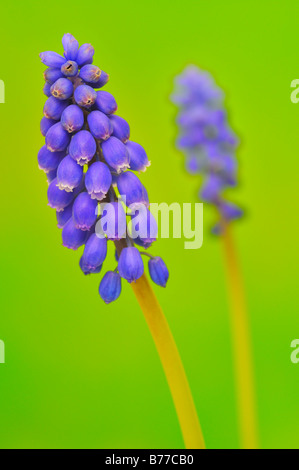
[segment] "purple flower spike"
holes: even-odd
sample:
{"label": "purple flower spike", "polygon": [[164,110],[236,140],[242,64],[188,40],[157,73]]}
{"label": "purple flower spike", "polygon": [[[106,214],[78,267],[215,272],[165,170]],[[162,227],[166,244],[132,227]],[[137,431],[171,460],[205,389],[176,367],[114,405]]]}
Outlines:
{"label": "purple flower spike", "polygon": [[102,265],[106,258],[107,252],[107,238],[99,238],[96,233],[91,235],[86,243],[83,255],[83,262],[85,266],[89,269],[95,269]]}
{"label": "purple flower spike", "polygon": [[90,131],[94,137],[95,138],[101,140],[106,140],[111,136],[113,129],[112,125],[108,117],[103,113],[99,111],[93,111],[88,115],[87,120]]}
{"label": "purple flower spike", "polygon": [[91,161],[96,152],[96,143],[91,133],[85,130],[82,130],[73,136],[69,148],[69,154],[78,164],[82,166],[86,164]]}
{"label": "purple flower spike", "polygon": [[153,282],[154,282],[158,285],[165,287],[169,277],[169,272],[166,265],[163,260],[159,257],[154,257],[149,260],[148,264],[150,276]]}
{"label": "purple flower spike", "polygon": [[73,209],[73,218],[75,227],[83,231],[89,231],[96,221],[98,212],[97,207],[97,200],[92,200],[87,192],[83,192],[78,195],[74,202]]}
{"label": "purple flower spike", "polygon": [[130,129],[129,125],[124,119],[119,116],[110,116],[110,121],[113,127],[113,133],[112,135],[120,140],[124,143],[125,143],[129,140],[130,136]]}
{"label": "purple flower spike", "polygon": [[67,192],[71,192],[80,185],[83,177],[83,170],[82,166],[78,165],[70,156],[66,156],[60,163],[57,170],[57,182],[59,189],[64,190]]}
{"label": "purple flower spike", "polygon": [[126,144],[127,149],[129,153],[130,159],[130,169],[133,171],[144,172],[150,166],[150,162],[145,151],[141,145],[137,143],[132,141],[128,141]]}
{"label": "purple flower spike", "polygon": [[141,205],[149,206],[149,202],[147,192],[145,188],[135,174],[129,171],[128,171],[118,176],[117,181],[117,185],[120,195],[126,197],[126,203],[127,207],[131,207],[132,209],[137,208]]}
{"label": "purple flower spike", "polygon": [[[177,147],[185,153],[186,159],[186,170],[193,175],[199,173],[204,175],[204,182],[199,195],[204,201],[214,204],[219,212],[220,218],[229,221],[241,216],[241,212],[236,208],[236,214],[222,203],[222,194],[225,189],[236,184],[237,163],[235,157],[235,151],[239,141],[227,123],[227,114],[223,105],[223,93],[216,85],[210,74],[203,72],[195,66],[189,66],[176,79],[176,90],[171,100],[180,107],[177,119],[181,134],[177,140]],[[216,227],[213,233],[220,233]]]}
{"label": "purple flower spike", "polygon": [[63,128],[60,122],[58,122],[58,123],[52,126],[48,131],[46,135],[46,145],[48,149],[52,152],[60,152],[66,150],[70,142],[70,136]]}
{"label": "purple flower spike", "polygon": [[109,166],[117,173],[120,173],[128,168],[129,168],[130,160],[128,151],[125,145],[121,141],[114,137],[110,137],[108,140],[103,142],[101,146],[104,157]]}
{"label": "purple flower spike", "polygon": [[96,98],[95,105],[97,109],[104,113],[108,115],[113,114],[117,109],[117,104],[114,97],[110,93],[101,90],[96,93]]}
{"label": "purple flower spike", "polygon": [[88,193],[92,199],[96,199],[100,201],[105,198],[112,183],[112,177],[109,169],[107,165],[102,162],[94,162],[89,168],[86,174],[85,181],[86,188]]}
{"label": "purple flower spike", "polygon": [[104,276],[100,284],[99,289],[99,294],[106,304],[108,304],[116,300],[120,296],[121,290],[121,278],[119,274],[115,272],[111,271],[108,271]]}
{"label": "purple flower spike", "polygon": [[118,264],[118,268],[120,276],[128,281],[129,283],[134,282],[139,279],[142,275],[144,271],[144,267],[142,259],[140,253],[136,247],[128,247],[123,249],[120,255]]}
{"label": "purple flower spike", "polygon": [[79,229],[77,229],[72,218],[70,218],[66,224],[64,226],[62,232],[62,236],[63,246],[64,246],[69,249],[76,250],[81,246],[84,245],[88,237],[88,232],[83,231]]}

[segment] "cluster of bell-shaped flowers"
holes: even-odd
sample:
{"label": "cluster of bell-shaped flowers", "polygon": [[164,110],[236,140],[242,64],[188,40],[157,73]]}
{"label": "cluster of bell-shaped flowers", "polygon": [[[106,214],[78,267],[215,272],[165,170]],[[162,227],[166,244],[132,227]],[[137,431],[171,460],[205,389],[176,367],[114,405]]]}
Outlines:
{"label": "cluster of bell-shaped flowers", "polygon": [[[237,161],[235,156],[238,140],[228,124],[227,117],[223,102],[224,98],[223,92],[215,83],[212,77],[208,72],[202,71],[194,65],[189,65],[175,80],[175,90],[171,97],[172,102],[178,106],[179,110],[177,117],[177,122],[179,129],[179,135],[176,142],[177,148],[185,153],[186,161],[186,168],[189,173],[203,175],[203,183],[199,193],[200,200],[216,205],[219,212],[221,221],[229,222],[242,216],[243,211],[225,198],[224,193],[227,188],[235,186],[237,182]],[[217,222],[213,230],[217,234],[221,229],[221,224]]]}
{"label": "cluster of bell-shaped flowers", "polygon": [[45,103],[40,128],[46,144],[38,152],[38,166],[47,174],[48,184],[48,205],[56,210],[58,227],[62,230],[62,240],[65,247],[75,250],[85,244],[79,267],[85,274],[100,273],[107,254],[107,245],[110,240],[115,243],[117,266],[114,271],[107,271],[100,284],[99,291],[101,296],[106,303],[116,300],[121,293],[121,277],[131,283],[142,276],[144,267],[141,255],[147,255],[149,259],[149,272],[153,282],[165,287],[169,274],[166,266],[162,259],[138,250],[134,244],[146,249],[157,239],[157,224],[149,209],[149,202],[146,189],[134,172],[145,171],[150,163],[143,147],[137,143],[130,140],[130,126],[124,119],[116,115],[117,104],[112,94],[101,89],[109,80],[109,75],[93,64],[94,48],[89,44],[83,44],[80,48],[77,40],[70,34],[65,34],[62,40],[64,51],[63,56],[51,51],[40,53],[41,62],[48,67],[44,73],[45,83],[43,91],[48,98]]}

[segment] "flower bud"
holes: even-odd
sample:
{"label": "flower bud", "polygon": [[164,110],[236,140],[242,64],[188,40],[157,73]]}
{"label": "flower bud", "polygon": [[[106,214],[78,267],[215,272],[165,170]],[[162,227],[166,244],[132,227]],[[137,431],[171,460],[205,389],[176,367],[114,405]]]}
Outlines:
{"label": "flower bud", "polygon": [[219,176],[212,174],[206,178],[206,179],[204,183],[200,192],[200,197],[206,202],[211,202],[215,203],[219,199],[220,193],[223,188],[223,181]]}
{"label": "flower bud", "polygon": [[107,140],[110,136],[112,134],[113,128],[111,123],[108,117],[103,113],[99,111],[92,111],[87,117],[87,118],[89,129],[93,136],[97,139],[103,140]]}
{"label": "flower bud", "polygon": [[51,95],[51,90],[50,92],[51,86],[49,83],[45,83],[44,87],[43,88],[43,92],[45,96],[50,97]]}
{"label": "flower bud", "polygon": [[85,275],[101,273],[100,272],[102,268],[102,265],[99,266],[95,268],[90,268],[86,265],[84,261],[83,256],[80,259],[79,264],[82,271]]}
{"label": "flower bud", "polygon": [[218,207],[223,218],[228,221],[234,220],[242,217],[243,215],[243,210],[238,207],[234,204],[229,202],[223,201],[222,200],[218,206]]}
{"label": "flower bud", "polygon": [[94,83],[98,82],[101,76],[101,72],[100,68],[94,65],[88,64],[82,67],[80,71],[79,76],[83,81],[90,83]]}
{"label": "flower bud", "polygon": [[130,129],[129,125],[124,119],[119,116],[111,116],[110,118],[110,122],[111,122],[113,127],[113,131],[112,135],[120,140],[124,143],[125,143],[129,140],[130,136]]}
{"label": "flower bud", "polygon": [[108,92],[100,90],[101,91],[96,92],[96,97],[95,104],[97,108],[97,109],[106,114],[113,114],[117,109],[117,104],[113,95]]}
{"label": "flower bud", "polygon": [[107,238],[99,238],[95,232],[89,238],[86,243],[83,254],[83,261],[85,266],[89,269],[95,269],[103,264],[106,258],[107,252]]}
{"label": "flower bud", "polygon": [[93,60],[94,50],[93,46],[90,44],[84,44],[79,48],[76,60],[80,68],[87,64],[91,64]]}
{"label": "flower bud", "polygon": [[59,78],[63,77],[63,75],[60,69],[61,68],[49,68],[44,71],[44,77],[45,81],[51,85],[56,82]]}
{"label": "flower bud", "polygon": [[120,173],[125,170],[129,167],[129,154],[125,145],[121,141],[114,137],[110,137],[107,141],[102,142],[101,146],[102,148],[103,155],[106,161],[111,168],[118,173]]}
{"label": "flower bud", "polygon": [[57,123],[58,122],[52,119],[49,119],[45,117],[44,116],[41,120],[40,125],[40,129],[43,136],[45,137],[48,131],[53,125]]}
{"label": "flower bud", "polygon": [[91,133],[85,130],[81,130],[76,134],[72,137],[69,148],[69,154],[78,164],[82,166],[86,164],[91,161],[96,152],[96,143]]}
{"label": "flower bud", "polygon": [[49,67],[58,68],[59,68],[63,65],[65,61],[64,57],[63,57],[55,52],[49,51],[45,51],[47,52],[40,53],[39,55],[41,59],[42,63]]}
{"label": "flower bud", "polygon": [[102,215],[100,221],[100,225],[102,232],[106,234],[109,240],[119,240],[126,236],[127,225],[126,220],[126,215],[122,206],[121,203],[115,202],[111,202],[106,204],[105,204],[102,211]]}
{"label": "flower bud", "polygon": [[74,188],[78,187],[82,181],[83,175],[83,167],[79,165],[68,155],[61,161],[58,167],[57,172],[57,182],[59,189],[64,190],[67,192],[72,192]]}
{"label": "flower bud", "polygon": [[157,223],[154,217],[148,209],[144,206],[140,206],[131,217],[130,230],[130,235],[134,242],[137,237],[139,244],[141,244],[145,247],[149,247],[157,238],[158,230]]}
{"label": "flower bud", "polygon": [[49,171],[56,170],[58,166],[62,160],[64,158],[65,154],[64,152],[52,152],[47,149],[46,145],[45,145],[39,150],[38,155],[38,163],[39,169],[43,170],[44,172],[48,173]]}
{"label": "flower bud", "polygon": [[112,177],[109,168],[102,162],[96,162],[91,165],[87,171],[85,178],[85,185],[88,193],[92,199],[96,199],[100,201],[104,199],[112,183]]}
{"label": "flower bud", "polygon": [[78,53],[78,49],[79,45],[78,41],[69,33],[68,33],[63,36],[62,40],[62,44],[64,49],[64,57],[68,60],[75,61]]}
{"label": "flower bud", "polygon": [[132,209],[137,208],[141,203],[147,207],[149,206],[149,202],[147,192],[145,188],[135,174],[129,171],[128,171],[118,176],[117,181],[117,185],[120,195],[126,197],[126,203],[127,207],[131,206]]}
{"label": "flower bud", "polygon": [[70,142],[70,137],[69,133],[64,130],[59,121],[58,123],[54,124],[48,131],[46,135],[46,143],[47,149],[51,151],[52,152],[58,152],[66,150]]}
{"label": "flower bud", "polygon": [[77,75],[78,71],[78,64],[74,61],[68,60],[68,61],[64,63],[61,67],[61,72],[62,72],[64,76],[71,77],[73,77]]}
{"label": "flower bud", "polygon": [[63,211],[72,201],[74,196],[73,197],[73,193],[68,192],[60,190],[57,185],[57,178],[55,178],[49,185],[47,194],[48,196],[48,205],[52,208],[56,209],[57,212]]}
{"label": "flower bud", "polygon": [[160,257],[154,257],[149,260],[148,265],[150,276],[153,282],[160,286],[165,287],[169,277],[169,273],[165,263],[164,262]]}
{"label": "flower bud", "polygon": [[129,283],[134,282],[142,276],[144,271],[144,267],[142,259],[140,253],[136,247],[127,247],[122,250],[119,258],[118,267],[119,273],[122,278],[126,279]]}
{"label": "flower bud", "polygon": [[68,99],[72,96],[73,92],[73,85],[71,81],[65,78],[59,78],[51,87],[51,95],[60,100],[64,100]]}
{"label": "flower bud", "polygon": [[61,116],[61,123],[63,127],[67,132],[71,133],[79,131],[83,127],[84,123],[84,114],[82,110],[79,106],[73,104],[69,106],[63,111],[63,112]]}
{"label": "flower bud", "polygon": [[94,88],[102,88],[109,80],[109,74],[108,74],[102,70],[101,73],[101,75],[98,81],[96,82],[90,83],[90,87],[91,86]]}
{"label": "flower bud", "polygon": [[50,170],[50,171],[46,173],[47,177],[48,186],[54,179],[55,179],[57,174],[57,170]]}
{"label": "flower bud", "polygon": [[87,192],[83,192],[77,196],[74,202],[73,209],[73,218],[75,227],[83,231],[89,231],[96,221],[97,217],[97,201],[92,199]]}
{"label": "flower bud", "polygon": [[144,149],[141,145],[137,143],[132,141],[128,141],[126,144],[127,149],[129,153],[130,159],[130,169],[133,171],[144,172],[150,165],[147,155]]}
{"label": "flower bud", "polygon": [[62,230],[62,236],[63,246],[64,246],[70,249],[77,250],[80,246],[84,245],[89,235],[88,232],[86,232],[76,228],[74,223],[73,218],[70,218],[66,224],[64,226]]}
{"label": "flower bud", "polygon": [[87,85],[79,85],[76,89],[74,93],[74,98],[77,104],[84,107],[88,108],[92,106],[95,103],[96,99],[96,92],[94,89]]}
{"label": "flower bud", "polygon": [[45,117],[49,119],[52,119],[57,121],[60,120],[61,115],[64,109],[68,106],[68,102],[62,101],[52,96],[50,97],[49,97],[45,103],[43,111]]}
{"label": "flower bud", "polygon": [[120,296],[121,290],[121,279],[119,274],[115,272],[111,271],[108,271],[104,276],[100,284],[99,289],[99,294],[106,304],[108,304],[114,301]]}
{"label": "flower bud", "polygon": [[56,212],[57,223],[57,227],[61,230],[64,226],[72,216],[73,201],[62,211]]}

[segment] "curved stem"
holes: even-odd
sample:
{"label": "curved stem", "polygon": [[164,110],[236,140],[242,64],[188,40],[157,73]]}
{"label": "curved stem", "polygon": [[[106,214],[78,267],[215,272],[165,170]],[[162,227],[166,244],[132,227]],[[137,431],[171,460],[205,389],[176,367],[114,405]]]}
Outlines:
{"label": "curved stem", "polygon": [[256,409],[254,388],[253,369],[249,329],[249,325],[241,273],[230,227],[228,224],[224,224],[222,236],[228,287],[231,307],[231,324],[233,340],[234,357],[235,365],[235,376],[237,391],[239,422],[242,445],[243,448],[252,449],[258,448],[257,427]]}
{"label": "curved stem", "polygon": [[174,340],[165,317],[156,297],[148,281],[147,277],[144,275],[131,285],[142,310],[150,330],[162,363],[172,396],[180,424],[186,448],[191,449],[201,449],[205,448],[204,440],[193,400],[182,362]]}

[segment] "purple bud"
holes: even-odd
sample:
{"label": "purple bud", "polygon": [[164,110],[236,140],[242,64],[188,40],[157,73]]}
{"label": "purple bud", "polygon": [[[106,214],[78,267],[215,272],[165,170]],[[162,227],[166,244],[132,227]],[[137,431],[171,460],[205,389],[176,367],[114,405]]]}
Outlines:
{"label": "purple bud", "polygon": [[102,162],[96,162],[91,165],[87,171],[85,178],[85,183],[87,191],[92,199],[96,199],[100,201],[104,199],[112,183],[112,177],[109,168]]}
{"label": "purple bud", "polygon": [[149,206],[149,202],[147,192],[145,188],[135,174],[129,171],[128,171],[118,176],[117,180],[117,184],[120,195],[126,197],[126,205],[131,207],[133,209],[137,207],[141,204],[145,205],[147,207]]}
{"label": "purple bud", "polygon": [[61,123],[63,127],[67,132],[72,133],[78,131],[83,127],[84,123],[84,114],[82,110],[79,106],[75,105],[71,104],[73,105],[68,106],[63,112],[61,116]]}
{"label": "purple bud", "polygon": [[65,78],[59,78],[51,87],[51,95],[60,100],[65,100],[71,97],[73,93],[73,85],[71,81]]}
{"label": "purple bud", "polygon": [[89,235],[88,232],[86,232],[76,228],[74,222],[72,218],[70,218],[66,224],[64,226],[62,232],[62,236],[63,246],[64,246],[70,249],[77,250],[80,246],[84,245]]}
{"label": "purple bud", "polygon": [[113,240],[119,240],[126,236],[127,225],[126,220],[126,215],[122,206],[121,203],[116,202],[112,202],[104,205],[102,216],[100,220],[100,226],[103,232],[107,235],[108,239]]}
{"label": "purple bud", "polygon": [[99,266],[95,268],[90,268],[86,265],[84,261],[83,256],[80,259],[79,264],[82,271],[85,275],[94,274],[96,274],[100,272],[102,268],[102,265]]}
{"label": "purple bud", "polygon": [[58,68],[59,68],[63,65],[65,61],[64,57],[63,57],[55,52],[49,51],[45,51],[47,52],[40,53],[39,55],[41,59],[42,63],[49,67]]}
{"label": "purple bud", "polygon": [[58,166],[62,160],[64,158],[65,154],[64,152],[53,152],[49,151],[45,145],[39,150],[38,155],[38,164],[39,168],[47,173],[52,170],[56,170]]}
{"label": "purple bud", "polygon": [[55,179],[57,174],[57,170],[50,170],[50,171],[46,173],[47,177],[48,186],[54,179]]}
{"label": "purple bud", "polygon": [[154,217],[148,209],[144,206],[140,206],[138,210],[136,210],[134,214],[131,218],[131,232],[130,236],[134,241],[137,237],[139,239],[137,240],[145,246],[148,247],[155,241],[157,237],[158,231],[157,223]]}
{"label": "purple bud", "polygon": [[105,91],[99,90],[101,91],[96,92],[96,97],[95,104],[97,108],[97,109],[106,114],[113,114],[117,109],[117,104],[113,95]]}
{"label": "purple bud", "polygon": [[101,75],[98,81],[90,84],[93,88],[101,88],[108,82],[110,77],[108,76],[110,75],[103,71],[101,71]]}
{"label": "purple bud", "polygon": [[61,229],[64,227],[64,226],[72,216],[73,201],[62,211],[56,212],[57,223],[57,227]]}
{"label": "purple bud", "polygon": [[103,113],[99,111],[92,111],[87,117],[88,124],[90,131],[95,138],[98,139],[103,140],[107,140],[110,136],[112,134],[113,128],[111,123],[108,117]]}
{"label": "purple bud", "polygon": [[83,129],[73,136],[69,148],[69,154],[78,164],[82,166],[86,164],[91,161],[96,152],[96,143],[91,133]]}
{"label": "purple bud", "polygon": [[80,71],[79,76],[83,81],[90,83],[94,83],[98,82],[101,76],[101,70],[97,66],[89,64],[87,64],[82,67]]}
{"label": "purple bud", "polygon": [[99,289],[99,294],[106,304],[108,304],[114,301],[120,296],[121,290],[121,279],[118,273],[112,271],[108,271],[104,276],[100,284]]}
{"label": "purple bud", "polygon": [[57,178],[55,178],[49,185],[47,194],[48,196],[48,205],[52,208],[56,209],[58,213],[59,212],[62,211],[72,202],[73,198],[73,193],[68,192],[60,190],[57,185]]}
{"label": "purple bud", "polygon": [[43,111],[45,117],[49,119],[58,120],[56,121],[60,120],[62,113],[67,106],[68,106],[68,102],[63,101],[55,98],[56,97],[50,96],[45,103]]}
{"label": "purple bud", "polygon": [[60,78],[64,76],[63,75],[60,69],[61,68],[49,68],[45,70],[43,75],[46,82],[52,85],[55,82]]}
{"label": "purple bud", "polygon": [[77,75],[78,71],[78,64],[74,61],[68,60],[70,61],[65,62],[61,67],[61,72],[62,72],[64,76],[71,77],[73,77]]}
{"label": "purple bud", "polygon": [[87,192],[83,192],[77,196],[74,202],[73,209],[73,218],[75,225],[75,227],[81,230],[85,231],[89,231],[96,221],[97,217],[97,201],[92,199]]}
{"label": "purple bud", "polygon": [[136,247],[128,247],[123,249],[120,255],[118,264],[118,268],[120,276],[125,279],[130,283],[134,281],[134,282],[142,276],[144,271],[144,267],[142,259],[140,253]]}
{"label": "purple bud", "polygon": [[58,122],[52,119],[49,119],[45,117],[44,116],[41,120],[40,125],[40,129],[43,136],[45,137],[48,131],[53,125],[57,123]]}
{"label": "purple bud", "polygon": [[83,261],[85,266],[89,269],[94,269],[102,265],[105,260],[107,253],[107,238],[99,238],[96,233],[91,235],[86,243],[83,255]]}
{"label": "purple bud", "polygon": [[97,97],[96,92],[94,89],[87,85],[79,85],[76,89],[74,93],[74,98],[77,104],[84,107],[88,108],[92,106],[95,102]]}
{"label": "purple bud", "polygon": [[169,273],[165,263],[164,262],[160,257],[154,257],[149,260],[148,265],[150,276],[153,282],[160,286],[165,287],[169,277]]}
{"label": "purple bud", "polygon": [[68,33],[63,36],[62,41],[63,46],[64,50],[64,57],[68,60],[75,61],[77,56],[79,44],[77,40],[69,33]]}
{"label": "purple bud", "polygon": [[133,171],[138,171],[138,172],[142,171],[144,172],[150,165],[147,155],[144,149],[141,145],[137,143],[132,141],[128,141],[126,144],[127,149],[129,153],[130,159],[130,169]]}
{"label": "purple bud", "polygon": [[51,90],[51,85],[49,83],[45,83],[44,87],[43,88],[43,93],[48,97],[52,96],[51,95],[51,93],[50,88]]}
{"label": "purple bud", "polygon": [[111,116],[110,119],[111,124],[112,122],[113,129],[113,133],[112,135],[120,140],[124,143],[125,143],[129,140],[130,136],[130,129],[129,125],[124,119],[119,116]]}
{"label": "purple bud", "polygon": [[61,161],[58,167],[57,172],[57,182],[59,189],[64,190],[67,192],[72,192],[74,188],[77,188],[80,184],[82,180],[83,176],[83,167],[79,165],[68,155]]}
{"label": "purple bud", "polygon": [[48,149],[52,152],[58,152],[66,150],[68,146],[70,141],[70,137],[69,133],[64,130],[59,121],[58,123],[54,124],[48,131],[46,135],[46,145]]}
{"label": "purple bud", "polygon": [[218,199],[220,195],[220,193],[224,186],[222,178],[216,175],[212,174],[207,177],[207,178],[204,183],[200,192],[200,197],[206,202],[217,202]]}
{"label": "purple bud", "polygon": [[107,141],[102,142],[101,146],[102,148],[103,155],[106,161],[110,167],[118,173],[120,173],[128,168],[130,162],[129,158],[129,154],[125,145],[121,141],[114,137],[110,137]]}
{"label": "purple bud", "polygon": [[76,60],[80,68],[87,64],[91,64],[93,60],[94,50],[93,46],[90,44],[84,44],[79,48]]}

